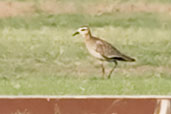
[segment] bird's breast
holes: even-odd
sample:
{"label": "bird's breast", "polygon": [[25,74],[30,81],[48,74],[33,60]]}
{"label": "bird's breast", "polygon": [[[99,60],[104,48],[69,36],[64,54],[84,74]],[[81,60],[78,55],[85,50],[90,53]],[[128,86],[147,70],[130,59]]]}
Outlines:
{"label": "bird's breast", "polygon": [[99,59],[104,59],[102,55],[96,51],[96,45],[95,45],[92,43],[86,43],[86,46],[90,54],[95,57]]}

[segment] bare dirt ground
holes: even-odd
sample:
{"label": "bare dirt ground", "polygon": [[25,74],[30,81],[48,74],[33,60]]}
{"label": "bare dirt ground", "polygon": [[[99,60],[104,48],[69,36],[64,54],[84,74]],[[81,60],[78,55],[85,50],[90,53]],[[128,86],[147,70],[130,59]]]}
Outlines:
{"label": "bare dirt ground", "polygon": [[101,3],[95,4],[96,3],[88,4],[83,4],[79,6],[78,4],[75,4],[71,2],[67,3],[59,2],[53,2],[51,1],[42,3],[24,2],[5,2],[1,1],[0,4],[0,18],[17,16],[35,14],[33,13],[37,13],[37,11],[41,11],[47,13],[53,14],[72,13],[86,13],[96,15],[100,15],[104,13],[121,12],[129,13],[130,12],[138,12],[165,13],[171,14],[171,4],[158,4],[136,3],[130,4],[132,3],[116,4],[118,3],[109,4],[105,3]]}
{"label": "bare dirt ground", "polygon": [[88,12],[97,13],[103,13],[101,14],[105,13],[118,12],[128,13],[133,12],[141,12],[156,13],[167,13],[171,14],[171,5],[157,4],[152,4],[142,3],[138,3],[130,4],[127,3],[123,4],[99,4],[95,6],[91,5],[93,6],[90,5],[90,7],[94,7],[96,9],[91,11],[91,9],[87,10]]}
{"label": "bare dirt ground", "polygon": [[34,11],[32,6],[34,6],[30,3],[26,3],[14,2],[0,2],[0,17],[6,17],[15,16],[31,13],[35,12]]}

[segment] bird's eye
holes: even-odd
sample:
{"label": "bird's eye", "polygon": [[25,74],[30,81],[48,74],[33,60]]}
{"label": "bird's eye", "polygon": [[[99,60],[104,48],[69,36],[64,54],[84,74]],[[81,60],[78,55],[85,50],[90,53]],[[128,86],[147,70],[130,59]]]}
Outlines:
{"label": "bird's eye", "polygon": [[85,31],[87,29],[81,29],[81,31]]}

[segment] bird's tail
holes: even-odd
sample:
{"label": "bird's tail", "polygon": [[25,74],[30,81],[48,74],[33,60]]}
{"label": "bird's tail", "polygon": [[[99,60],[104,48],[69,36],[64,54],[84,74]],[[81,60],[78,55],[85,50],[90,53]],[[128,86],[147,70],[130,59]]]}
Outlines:
{"label": "bird's tail", "polygon": [[124,61],[133,62],[135,61],[135,59],[125,55],[122,55],[122,57]]}
{"label": "bird's tail", "polygon": [[133,62],[136,61],[135,59],[130,57],[123,54],[118,57],[114,57],[114,59],[121,61]]}

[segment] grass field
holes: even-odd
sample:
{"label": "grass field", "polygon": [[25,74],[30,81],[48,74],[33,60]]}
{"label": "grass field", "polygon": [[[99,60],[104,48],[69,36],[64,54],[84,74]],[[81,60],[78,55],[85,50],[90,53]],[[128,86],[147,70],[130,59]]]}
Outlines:
{"label": "grass field", "polygon": [[[160,12],[152,10],[153,11],[134,11],[124,12],[127,10],[118,11],[108,10],[99,14],[99,12],[89,13],[85,8],[84,11],[65,12],[63,13],[50,12],[50,13],[39,10],[30,15],[22,15],[6,17],[1,16],[0,21],[0,94],[3,95],[98,95],[167,95],[171,95],[171,18],[170,11]],[[117,69],[113,74],[111,79],[101,79],[101,70],[98,63],[94,58],[90,56],[84,45],[84,39],[80,36],[72,37],[72,33],[79,27],[83,25],[90,25],[93,35],[100,37],[114,45],[122,52],[133,57],[137,60],[135,63],[126,63],[120,62]],[[154,0],[149,3],[152,5],[157,3],[159,5],[171,5],[169,0],[162,1],[158,0]],[[126,0],[120,0],[119,4],[123,5],[127,2],[136,3],[135,0],[130,1]],[[81,7],[80,0],[76,0],[76,5],[78,9]],[[27,0],[16,0],[22,2],[27,3]],[[105,4],[104,0],[97,2],[103,4]],[[110,64],[106,67],[110,69],[112,65]],[[67,3],[70,2],[66,0],[61,3]],[[87,4],[91,4],[91,1],[87,0]],[[147,0],[142,1],[140,2],[147,2]],[[94,0],[95,4],[98,0]],[[112,1],[108,1],[111,5]]]}

